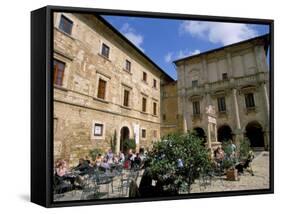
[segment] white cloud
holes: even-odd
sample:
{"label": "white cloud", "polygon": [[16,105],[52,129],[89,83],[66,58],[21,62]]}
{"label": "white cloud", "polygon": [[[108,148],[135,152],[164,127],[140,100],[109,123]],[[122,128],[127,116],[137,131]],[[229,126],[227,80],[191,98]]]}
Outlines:
{"label": "white cloud", "polygon": [[172,60],[173,53],[172,52],[168,52],[165,56],[164,59],[166,63],[170,63]]}
{"label": "white cloud", "polygon": [[234,43],[251,38],[257,36],[257,31],[253,29],[250,25],[245,24],[231,23],[208,22],[200,21],[184,21],[180,26],[180,34],[183,34],[188,33],[194,37],[197,36],[202,39],[206,40],[210,42],[215,43],[226,45]]}
{"label": "white cloud", "polygon": [[168,63],[173,62],[171,61],[176,60],[182,58],[187,57],[198,54],[201,52],[199,49],[196,49],[191,51],[187,49],[188,50],[180,50],[176,52],[168,52],[164,57],[165,62]]}
{"label": "white cloud", "polygon": [[144,52],[144,50],[141,46],[143,43],[144,39],[143,35],[140,34],[136,32],[137,31],[133,28],[127,23],[123,24],[123,25],[120,30],[128,40],[129,40],[141,50]]}

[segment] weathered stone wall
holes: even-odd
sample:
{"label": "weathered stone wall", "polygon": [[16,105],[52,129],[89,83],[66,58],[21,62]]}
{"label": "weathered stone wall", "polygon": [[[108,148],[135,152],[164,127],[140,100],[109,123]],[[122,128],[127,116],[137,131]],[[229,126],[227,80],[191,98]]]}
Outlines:
{"label": "weathered stone wall", "polygon": [[[117,35],[93,15],[87,15],[64,13],[62,14],[73,22],[73,26],[71,35],[66,34],[59,29],[59,22],[61,17],[61,13],[54,13],[54,58],[61,61],[66,64],[62,86],[54,86],[54,126],[55,130],[54,143],[54,150],[55,158],[63,158],[67,160],[72,164],[76,163],[80,157],[86,156],[91,148],[100,148],[107,150],[110,146],[110,141],[116,129],[117,141],[116,152],[119,152],[120,135],[120,131],[123,126],[129,127],[130,132],[130,138],[134,138],[134,126],[139,125],[139,135],[142,129],[146,129],[146,138],[144,139],[139,136],[140,142],[138,148],[142,147],[146,148],[151,147],[151,142],[160,138],[160,84],[163,73]],[[106,94],[104,100],[97,98],[98,82],[100,78],[106,81]],[[104,134],[100,137],[92,136],[93,122],[98,122],[104,124]],[[129,103],[129,107],[123,107],[123,92],[126,87],[130,92]],[[109,59],[101,55],[102,42],[110,47]],[[147,99],[147,111],[142,113],[142,98],[144,95]],[[124,71],[125,60],[131,61],[131,72]],[[157,114],[153,115],[153,102],[157,103]],[[143,72],[147,72],[147,83],[142,80]],[[156,87],[153,87],[153,78],[157,81]]]}
{"label": "weathered stone wall", "polygon": [[161,102],[161,116],[162,114],[161,121],[161,137],[166,135],[170,133],[173,133],[182,131],[180,125],[178,110],[178,102],[177,85],[177,81],[168,84],[162,85]]}

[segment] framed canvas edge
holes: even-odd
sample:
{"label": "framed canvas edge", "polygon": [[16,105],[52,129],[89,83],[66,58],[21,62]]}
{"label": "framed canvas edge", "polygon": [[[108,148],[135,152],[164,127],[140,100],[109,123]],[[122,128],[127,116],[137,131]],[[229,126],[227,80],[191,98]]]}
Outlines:
{"label": "framed canvas edge", "polygon": [[[264,194],[270,194],[274,193],[274,20],[270,19],[262,19],[248,18],[232,17],[197,15],[166,13],[122,10],[117,10],[94,8],[55,6],[50,5],[37,10],[46,10],[45,24],[46,28],[46,51],[44,56],[46,61],[45,72],[46,76],[45,93],[41,95],[46,97],[46,110],[45,114],[46,120],[46,124],[42,124],[42,127],[46,126],[46,134],[44,147],[46,152],[45,169],[46,174],[45,183],[45,203],[39,203],[31,197],[31,201],[37,204],[47,207],[56,207],[77,206],[88,205],[111,204],[145,202],[170,200],[191,199],[221,197],[238,196]],[[94,13],[129,16],[154,17],[178,19],[189,19],[211,21],[238,22],[262,24],[268,24],[270,27],[270,90],[270,140],[271,144],[270,149],[270,189],[264,189],[222,192],[200,193],[193,193],[189,195],[185,195],[169,197],[146,198],[132,199],[128,198],[124,199],[111,199],[92,201],[74,201],[54,202],[53,199],[52,189],[53,161],[53,125],[52,121],[53,111],[53,86],[51,83],[52,75],[49,75],[52,68],[53,38],[53,30],[52,26],[53,22],[53,12],[58,12],[60,11],[69,12]],[[31,112],[31,123],[35,116],[33,112]],[[35,173],[33,168],[31,171],[31,177]],[[37,101],[34,97],[31,102]],[[31,130],[31,134],[36,130]],[[30,159],[34,162],[34,157]],[[31,69],[31,76],[32,74],[32,67]],[[33,89],[31,87],[31,94]],[[31,147],[33,145],[31,141]],[[39,178],[43,180],[45,178]]]}

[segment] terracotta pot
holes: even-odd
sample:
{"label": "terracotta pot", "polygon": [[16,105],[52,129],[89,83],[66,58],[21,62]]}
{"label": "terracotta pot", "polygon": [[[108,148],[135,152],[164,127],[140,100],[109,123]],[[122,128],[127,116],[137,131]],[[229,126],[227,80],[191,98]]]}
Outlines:
{"label": "terracotta pot", "polygon": [[226,173],[226,180],[233,181],[238,181],[238,170],[236,169],[230,168],[232,169],[228,169]]}

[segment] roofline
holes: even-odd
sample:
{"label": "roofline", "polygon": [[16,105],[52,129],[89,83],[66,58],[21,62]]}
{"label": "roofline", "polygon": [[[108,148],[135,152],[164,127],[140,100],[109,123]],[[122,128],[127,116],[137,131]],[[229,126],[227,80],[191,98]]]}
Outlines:
{"label": "roofline", "polygon": [[266,39],[268,45],[269,39],[269,33],[268,33],[266,34],[252,38],[235,43],[233,43],[229,45],[224,46],[214,49],[209,50],[198,54],[186,57],[173,61],[173,62],[175,65],[179,62],[186,60],[187,60],[200,56],[214,52],[220,51],[226,48],[227,48],[238,45],[244,43],[250,42],[255,40],[263,38],[264,39]]}
{"label": "roofline", "polygon": [[165,76],[170,81],[175,81],[174,78],[173,78],[168,74],[154,62],[145,54],[135,45],[129,40],[121,33],[107,21],[100,15],[96,14],[93,15],[96,17],[111,30],[116,34],[130,46],[134,49],[143,57]]}

